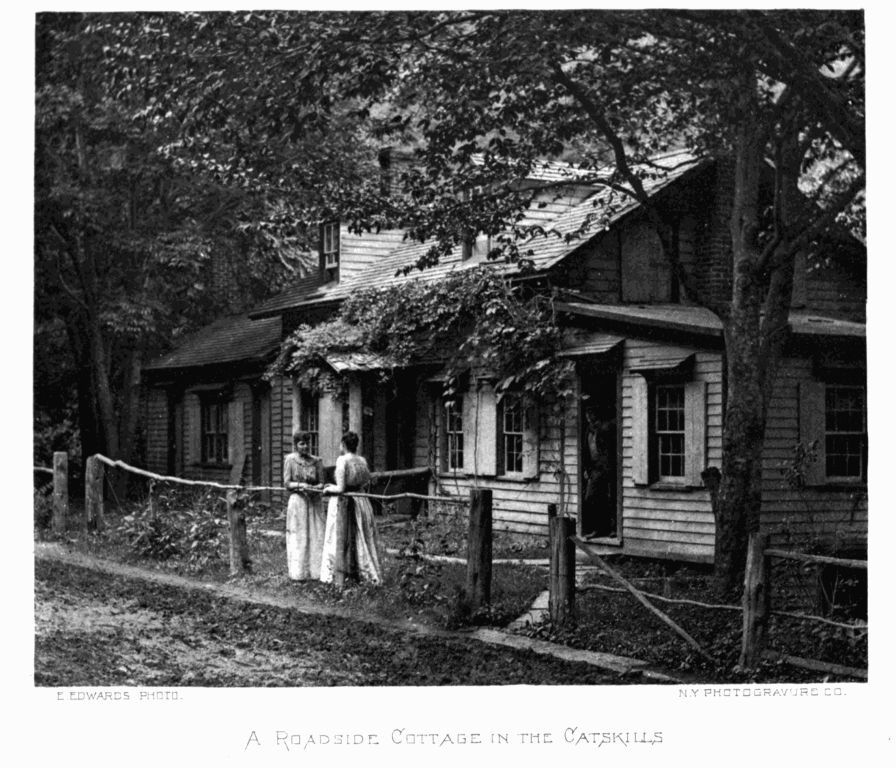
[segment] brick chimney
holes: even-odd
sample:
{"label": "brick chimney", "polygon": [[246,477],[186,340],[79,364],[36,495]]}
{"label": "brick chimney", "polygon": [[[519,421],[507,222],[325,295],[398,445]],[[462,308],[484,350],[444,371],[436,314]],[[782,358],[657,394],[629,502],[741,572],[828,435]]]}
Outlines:
{"label": "brick chimney", "polygon": [[734,183],[734,159],[723,156],[715,161],[709,188],[709,197],[700,260],[703,276],[701,288],[713,302],[730,302],[732,286],[732,247],[730,231]]}

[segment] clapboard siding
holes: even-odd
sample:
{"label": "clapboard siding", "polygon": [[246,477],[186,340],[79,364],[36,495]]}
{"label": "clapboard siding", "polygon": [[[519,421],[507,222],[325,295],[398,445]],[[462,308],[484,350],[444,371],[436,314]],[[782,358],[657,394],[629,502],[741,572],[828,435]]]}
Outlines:
{"label": "clapboard siding", "polygon": [[168,398],[167,391],[161,388],[151,388],[146,391],[144,398],[144,430],[146,467],[150,471],[162,474],[167,473],[168,443],[169,439],[168,432]]}
{"label": "clapboard siding", "polygon": [[[292,407],[292,383],[287,377],[277,376],[271,380],[271,423],[272,457],[271,466],[273,485],[277,486],[282,485],[284,457],[293,450],[292,443],[292,428],[293,422]],[[286,494],[281,491],[276,499],[281,505],[285,505],[287,498]]]}
{"label": "clapboard siding", "polygon": [[[445,493],[455,498],[468,499],[471,488],[480,487],[491,489],[493,496],[493,518],[495,530],[543,535],[547,535],[547,505],[565,503],[567,513],[575,514],[577,509],[578,485],[577,480],[577,451],[574,439],[577,416],[574,409],[567,409],[564,426],[547,408],[541,408],[537,414],[539,443],[537,476],[530,480],[512,480],[493,477],[474,477],[461,472],[435,474],[432,492]],[[432,423],[437,412],[431,395],[425,407],[418,406],[416,456],[418,466],[439,467],[439,431],[442,427],[441,418]],[[566,472],[565,480],[559,477],[561,470]],[[473,447],[465,441],[465,449],[469,450]]]}
{"label": "clapboard siding", "polygon": [[853,269],[849,271],[835,264],[824,264],[819,266],[809,266],[806,283],[807,287],[806,293],[808,309],[823,315],[864,321],[867,290],[865,273],[857,274],[858,270]]}
{"label": "clapboard siding", "polygon": [[635,379],[641,375],[630,372],[634,362],[667,358],[671,351],[695,355],[694,380],[706,383],[706,464],[718,466],[721,462],[722,374],[722,361],[719,353],[637,339],[627,339],[624,348],[622,388],[622,460],[623,496],[622,539],[623,551],[634,553],[647,549],[659,556],[695,560],[711,559],[714,548],[714,523],[708,492],[702,489],[670,490],[635,484],[633,428],[634,390]]}
{"label": "clapboard siding", "polygon": [[358,273],[374,262],[385,257],[403,242],[404,234],[403,230],[384,230],[377,233],[367,232],[360,234],[350,232],[347,226],[343,225],[340,229],[339,259],[340,279],[345,279]]}
{"label": "clapboard siding", "polygon": [[824,540],[828,543],[853,543],[861,541],[867,536],[867,497],[864,487],[840,487],[806,486],[797,490],[788,486],[784,473],[792,459],[794,447],[800,442],[800,384],[813,380],[812,363],[809,358],[787,358],[781,363],[769,409],[765,449],[763,459],[763,496],[761,518],[762,529],[776,542],[802,547]]}

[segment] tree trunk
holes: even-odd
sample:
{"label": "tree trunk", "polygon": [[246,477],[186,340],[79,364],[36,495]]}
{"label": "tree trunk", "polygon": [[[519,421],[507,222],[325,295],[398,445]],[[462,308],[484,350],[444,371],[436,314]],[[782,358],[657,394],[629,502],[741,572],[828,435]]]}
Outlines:
{"label": "tree trunk", "polygon": [[765,402],[758,350],[760,338],[758,308],[740,307],[732,315],[725,328],[728,375],[727,400],[723,428],[723,442],[722,475],[718,498],[715,563],[716,587],[721,596],[731,596],[738,592],[744,569],[748,532],[758,530],[761,501],[762,465],[765,419]]}
{"label": "tree trunk", "polygon": [[748,532],[758,530],[761,501],[762,463],[766,406],[762,357],[761,310],[765,291],[759,267],[758,235],[760,228],[760,178],[763,168],[765,135],[756,120],[753,76],[747,76],[740,85],[742,118],[736,137],[735,162],[730,229],[732,245],[732,292],[730,304],[723,320],[727,367],[727,395],[723,427],[723,457],[716,526],[715,566],[716,588],[721,596],[732,596],[739,592],[744,571]]}
{"label": "tree trunk", "polygon": [[[139,418],[140,388],[140,380],[142,368],[142,354],[137,350],[128,352],[121,395],[121,406],[118,427],[119,441],[118,458],[126,462],[130,462],[133,456],[135,435]],[[128,488],[128,474],[124,472],[116,473],[115,494],[120,499],[126,499]]]}
{"label": "tree trunk", "polygon": [[759,532],[763,475],[762,465],[766,419],[781,357],[788,335],[788,320],[793,287],[794,257],[785,234],[799,211],[801,196],[798,189],[799,155],[794,141],[779,148],[775,202],[776,231],[782,242],[768,257],[760,252],[756,236],[759,226],[759,176],[763,168],[763,134],[751,120],[745,120],[740,132],[731,223],[733,280],[731,304],[724,323],[728,387],[723,429],[723,455],[722,478],[718,496],[715,563],[716,588],[721,597],[734,597],[741,590],[749,534]]}

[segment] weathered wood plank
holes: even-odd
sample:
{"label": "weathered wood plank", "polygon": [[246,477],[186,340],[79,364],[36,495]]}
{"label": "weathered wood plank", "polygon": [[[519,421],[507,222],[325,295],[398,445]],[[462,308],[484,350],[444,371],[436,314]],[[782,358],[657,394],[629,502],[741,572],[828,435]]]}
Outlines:
{"label": "weathered wood plank", "polygon": [[490,603],[491,593],[492,551],[492,492],[486,489],[472,489],[470,493],[470,503],[466,587],[465,596],[471,610],[475,610]]}
{"label": "weathered wood plank", "polygon": [[65,533],[69,509],[68,482],[68,452],[53,452],[53,501],[52,530],[58,534]]}
{"label": "weathered wood plank", "polygon": [[86,462],[85,493],[85,518],[87,531],[101,531],[104,526],[104,466],[96,456],[89,456]]}
{"label": "weathered wood plank", "polygon": [[549,520],[550,554],[549,577],[549,613],[551,620],[555,625],[562,626],[573,622],[575,614],[575,549],[572,540],[575,533],[575,521],[570,517],[552,516]]}
{"label": "weathered wood plank", "polygon": [[771,596],[770,576],[771,572],[765,552],[767,538],[761,533],[751,533],[749,537],[742,605],[743,609],[743,623],[741,651],[739,663],[743,669],[754,669],[766,647]]}

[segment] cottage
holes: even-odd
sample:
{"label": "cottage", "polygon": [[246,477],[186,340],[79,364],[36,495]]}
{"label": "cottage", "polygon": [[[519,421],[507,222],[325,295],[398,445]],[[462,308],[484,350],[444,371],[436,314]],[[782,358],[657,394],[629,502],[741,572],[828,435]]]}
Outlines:
{"label": "cottage", "polygon": [[[304,391],[284,377],[261,378],[281,340],[300,324],[325,320],[354,290],[399,283],[398,269],[412,265],[428,246],[402,240],[400,231],[360,236],[333,222],[322,225],[319,272],[244,315],[221,320],[150,366],[147,373],[147,456],[152,469],[195,477],[238,477],[255,484],[277,484],[293,428],[307,429],[326,465],[334,463],[342,430],[349,426],[362,436],[362,450],[376,470],[426,470],[431,492],[465,496],[474,485],[493,489],[495,526],[520,533],[547,533],[547,504],[558,504],[576,519],[579,534],[628,554],[710,563],[713,558],[715,525],[703,470],[721,465],[726,382],[721,324],[714,314],[692,302],[668,265],[656,233],[636,202],[617,199],[601,228],[588,229],[583,237],[567,238],[605,206],[609,192],[571,180],[563,197],[545,192],[528,214],[554,233],[531,241],[531,269],[521,276],[516,264],[494,263],[494,268],[552,294],[565,334],[560,358],[573,362],[573,396],[565,409],[526,408],[512,392],[498,398],[494,378],[486,371],[470,376],[464,391],[446,402],[433,365],[395,370],[387,387],[378,374],[388,362],[369,354],[335,355],[326,363],[347,379],[346,397]],[[762,525],[774,538],[807,541],[823,537],[844,549],[863,547],[867,529],[867,445],[865,407],[865,254],[858,242],[832,243],[829,256],[820,266],[798,258],[786,349],[768,415],[764,459]],[[668,171],[648,184],[648,191],[666,219],[674,221],[677,256],[705,293],[730,294],[730,257],[726,257],[727,212],[716,194],[718,166],[680,153],[657,159]],[[414,278],[431,282],[483,263],[490,244],[481,236]],[[564,171],[557,164],[545,166],[535,184]]]}

